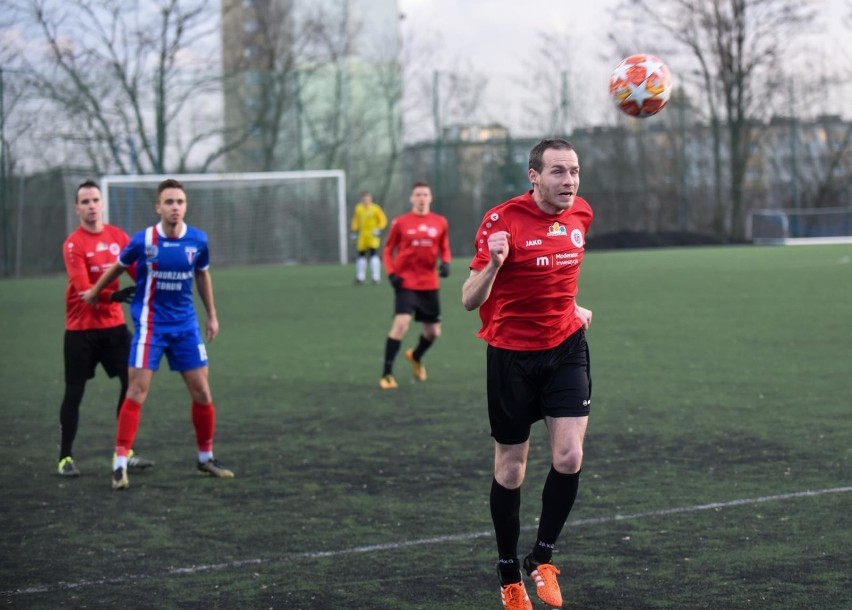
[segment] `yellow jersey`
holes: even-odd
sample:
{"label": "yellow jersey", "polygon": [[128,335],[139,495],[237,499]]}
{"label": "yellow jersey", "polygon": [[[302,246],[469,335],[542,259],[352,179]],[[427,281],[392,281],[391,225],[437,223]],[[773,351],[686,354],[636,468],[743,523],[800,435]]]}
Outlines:
{"label": "yellow jersey", "polygon": [[360,252],[372,249],[378,249],[380,242],[380,231],[386,228],[388,223],[387,218],[380,205],[374,202],[367,204],[360,202],[355,207],[351,223],[351,230],[358,233],[356,245],[356,249]]}

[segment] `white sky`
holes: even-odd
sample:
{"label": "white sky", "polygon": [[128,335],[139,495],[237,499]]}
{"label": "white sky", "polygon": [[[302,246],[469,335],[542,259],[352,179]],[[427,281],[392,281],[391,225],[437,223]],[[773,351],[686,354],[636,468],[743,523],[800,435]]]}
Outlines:
{"label": "white sky", "polygon": [[[569,87],[573,96],[579,97],[574,109],[580,119],[597,123],[613,111],[605,92],[610,71],[620,60],[607,37],[614,24],[609,11],[619,0],[399,0],[400,11],[406,16],[401,25],[405,34],[424,35],[437,34],[442,50],[437,69],[449,69],[465,58],[488,78],[484,107],[487,120],[497,120],[517,129],[522,121],[522,111],[514,101],[518,90],[523,89],[524,75],[540,43],[539,36],[543,33],[560,34],[577,52],[569,62]],[[852,0],[811,0],[818,11],[816,34],[812,39],[812,48],[821,57],[813,63],[834,63],[847,66],[848,78],[852,82],[852,22],[848,19],[852,10]],[[852,89],[848,89],[844,100],[839,93],[823,103],[827,106],[821,112],[839,113],[852,118]],[[648,52],[660,54],[656,49],[635,49],[635,53]],[[555,75],[562,69],[555,60],[553,71]],[[669,62],[677,79],[676,66]]]}

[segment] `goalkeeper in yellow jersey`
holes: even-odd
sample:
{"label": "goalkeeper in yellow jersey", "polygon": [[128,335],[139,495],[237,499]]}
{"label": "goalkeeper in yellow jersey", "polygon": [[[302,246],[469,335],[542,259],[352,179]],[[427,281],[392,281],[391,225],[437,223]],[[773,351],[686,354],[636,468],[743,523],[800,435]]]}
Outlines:
{"label": "goalkeeper in yellow jersey", "polygon": [[378,284],[380,280],[381,262],[378,252],[380,244],[381,231],[387,227],[388,221],[386,216],[380,205],[372,201],[371,193],[365,191],[361,194],[361,198],[355,207],[351,223],[352,239],[356,241],[357,258],[356,263],[356,286],[365,283],[368,264],[370,268],[373,283]]}

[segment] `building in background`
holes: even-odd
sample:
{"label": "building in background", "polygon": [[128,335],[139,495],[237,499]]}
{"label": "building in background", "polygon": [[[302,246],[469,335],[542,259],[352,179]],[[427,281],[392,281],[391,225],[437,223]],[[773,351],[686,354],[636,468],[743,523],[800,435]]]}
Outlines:
{"label": "building in background", "polygon": [[370,190],[381,194],[383,185],[374,184],[381,171],[393,165],[401,147],[401,104],[402,77],[399,65],[399,9],[394,0],[222,0],[222,29],[224,85],[225,140],[228,144],[227,171],[279,171],[309,169],[345,169],[352,189],[362,188],[353,183],[370,180]]}

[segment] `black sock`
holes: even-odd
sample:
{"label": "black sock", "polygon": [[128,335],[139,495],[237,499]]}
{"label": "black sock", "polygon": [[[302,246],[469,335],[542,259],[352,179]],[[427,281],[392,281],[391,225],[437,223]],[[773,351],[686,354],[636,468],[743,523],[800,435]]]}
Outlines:
{"label": "black sock", "polygon": [[128,387],[128,374],[125,370],[125,372],[119,374],[120,387],[120,391],[116,411],[116,417],[118,417],[125,399]]}
{"label": "black sock", "polygon": [[75,439],[78,427],[80,406],[84,395],[85,387],[85,382],[83,383],[66,383],[65,391],[60,410],[61,438],[60,449],[60,459],[72,456],[72,446]]}
{"label": "black sock", "polygon": [[495,531],[498,550],[498,572],[503,585],[521,581],[520,565],[517,556],[517,547],[520,530],[520,520],[519,516],[521,496],[520,488],[512,490],[505,488],[493,478],[490,496],[490,508]]}
{"label": "black sock", "polygon": [[569,474],[562,474],[551,467],[542,492],[542,509],[536,542],[532,554],[532,558],[535,563],[549,563],[557,540],[573,506],[577,493],[580,472]]}
{"label": "black sock", "polygon": [[421,333],[419,338],[419,342],[412,355],[415,361],[420,362],[422,358],[425,353],[432,345],[434,341],[426,339]]}
{"label": "black sock", "polygon": [[388,375],[392,374],[393,364],[398,352],[400,348],[401,342],[390,337],[388,337],[386,341],[384,367],[382,376]]}

